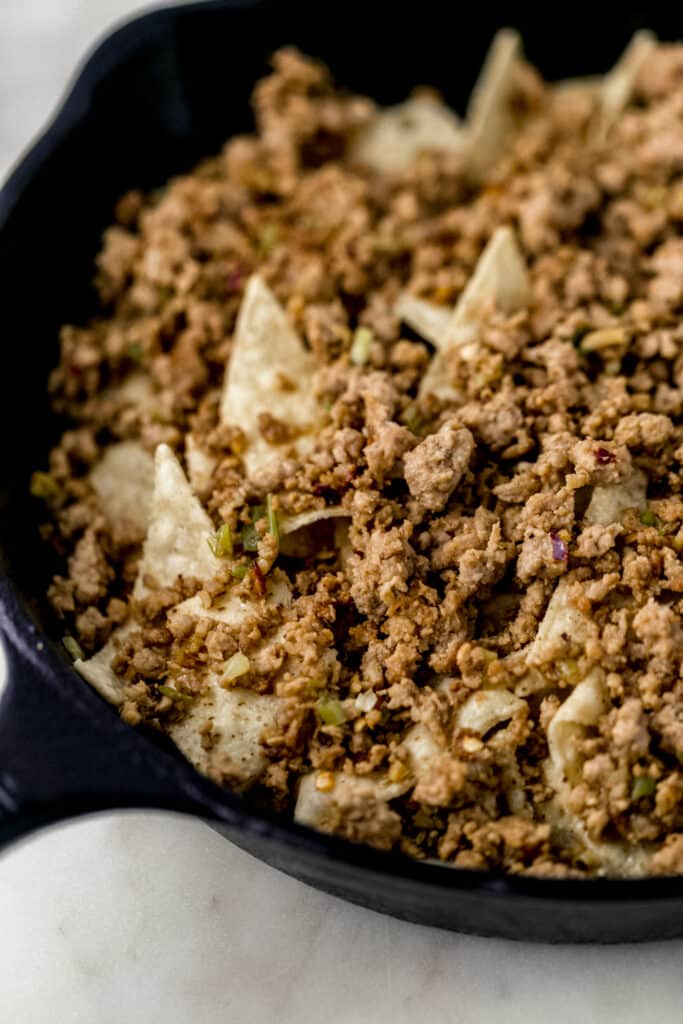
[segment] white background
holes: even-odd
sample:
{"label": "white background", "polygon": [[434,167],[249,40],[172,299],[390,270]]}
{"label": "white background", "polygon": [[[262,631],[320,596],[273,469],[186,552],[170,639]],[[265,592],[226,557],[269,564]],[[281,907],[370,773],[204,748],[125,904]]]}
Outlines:
{"label": "white background", "polygon": [[[547,1024],[637,1024],[681,1021],[683,999],[682,943],[602,948],[539,947],[459,936],[404,924],[333,900],[270,870],[229,845],[200,823],[159,814],[107,815],[57,829],[15,848],[0,860],[0,1024],[226,1024],[390,1023]],[[84,51],[110,25],[141,5],[127,0],[0,0],[0,180],[55,106]]]}

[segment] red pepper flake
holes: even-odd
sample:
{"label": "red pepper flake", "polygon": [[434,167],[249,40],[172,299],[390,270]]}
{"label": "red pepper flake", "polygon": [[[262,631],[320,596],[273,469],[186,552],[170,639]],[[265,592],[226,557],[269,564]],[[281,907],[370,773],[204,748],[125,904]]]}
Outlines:
{"label": "red pepper flake", "polygon": [[252,566],[252,572],[254,583],[254,589],[258,596],[264,597],[266,593],[266,584],[264,575],[257,562],[254,562]]}
{"label": "red pepper flake", "polygon": [[568,561],[568,548],[566,543],[556,532],[552,532],[551,535],[552,550],[554,560],[566,562]]}
{"label": "red pepper flake", "polygon": [[616,462],[616,455],[612,452],[605,448],[601,447],[594,450],[594,455],[597,463],[602,466],[612,464]]}

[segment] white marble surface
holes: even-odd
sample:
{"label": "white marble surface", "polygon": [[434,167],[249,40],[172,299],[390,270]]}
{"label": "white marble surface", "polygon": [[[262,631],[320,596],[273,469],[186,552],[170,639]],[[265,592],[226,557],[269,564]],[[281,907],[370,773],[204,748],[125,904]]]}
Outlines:
{"label": "white marble surface", "polygon": [[[526,1024],[537,1021],[635,1024],[680,1022],[683,1000],[682,943],[610,948],[546,948],[463,937],[403,924],[319,894],[249,858],[200,823],[163,814],[106,815],[55,829],[17,847],[0,859],[0,1024],[186,1024],[308,1024],[373,1024],[427,1021],[431,1024]],[[139,6],[134,0],[0,0],[0,178],[52,109],[81,53],[108,25]]]}

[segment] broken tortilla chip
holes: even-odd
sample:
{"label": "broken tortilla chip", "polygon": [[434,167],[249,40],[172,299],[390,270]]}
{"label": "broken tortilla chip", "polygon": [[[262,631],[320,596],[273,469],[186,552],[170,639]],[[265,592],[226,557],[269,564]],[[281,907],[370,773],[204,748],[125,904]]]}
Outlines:
{"label": "broken tortilla chip", "polygon": [[482,319],[490,310],[495,309],[505,314],[512,313],[531,302],[531,291],[526,266],[512,227],[505,225],[495,230],[479,259],[471,278],[460,296],[450,319],[446,334],[420,384],[420,395],[432,393],[445,398],[453,397],[454,391],[448,381],[448,353],[458,349],[463,359],[474,362],[478,353],[477,339]]}
{"label": "broken tortilla chip", "polygon": [[511,29],[501,29],[494,37],[469,101],[464,131],[463,161],[468,174],[475,181],[483,180],[499,158],[509,134],[515,128],[517,119],[512,110],[510,102],[516,84],[518,67],[523,55],[521,37],[517,32]]}
{"label": "broken tortilla chip", "polygon": [[399,296],[394,308],[396,315],[421,337],[438,349],[444,344],[452,317],[452,310],[415,296],[408,292],[403,291]]}
{"label": "broken tortilla chip", "polygon": [[398,173],[407,169],[421,152],[434,150],[458,152],[462,146],[462,132],[459,119],[456,114],[440,101],[430,96],[417,95],[398,105],[380,110],[356,140],[351,149],[350,156],[354,162],[382,173]]}
{"label": "broken tortilla chip", "polygon": [[[321,411],[314,394],[315,361],[290,325],[284,310],[264,281],[254,274],[248,282],[240,310],[233,340],[233,346],[221,400],[220,415],[221,423],[239,426],[245,435],[247,446],[243,457],[248,476],[252,477],[280,458],[283,448],[291,448],[302,454],[311,448],[314,440],[312,432],[321,418]],[[260,417],[265,414],[271,415],[293,432],[292,440],[285,445],[276,445],[264,439],[260,427]]]}
{"label": "broken tortilla chip", "polygon": [[109,446],[91,471],[89,479],[100,500],[102,510],[115,537],[124,538],[130,543],[140,542],[145,536],[150,516],[154,483],[154,460],[142,445],[134,441],[125,441]]}
{"label": "broken tortilla chip", "polygon": [[[209,678],[208,691],[200,697],[194,699],[182,719],[167,726],[168,734],[182,754],[203,774],[211,775],[213,766],[220,766],[221,771],[229,773],[234,789],[240,791],[246,789],[259,778],[268,761],[260,740],[263,730],[274,725],[281,702],[276,696],[258,694],[242,688],[223,688],[217,675],[212,674]],[[212,739],[208,750],[203,742],[207,731]]]}
{"label": "broken tortilla chip", "polygon": [[194,494],[176,457],[167,445],[159,444],[155,454],[155,477],[151,516],[134,591],[136,598],[146,593],[144,578],[149,574],[160,586],[171,586],[179,576],[193,577],[202,580],[210,579],[216,571],[216,560],[206,541],[213,531],[213,524]]}
{"label": "broken tortilla chip", "polygon": [[636,80],[645,62],[656,45],[657,41],[656,37],[651,31],[642,30],[636,32],[616,64],[603,78],[598,92],[599,102],[599,111],[593,132],[595,138],[601,140],[605,139],[619,116],[628,104],[632,96]]}
{"label": "broken tortilla chip", "polygon": [[587,524],[594,524],[607,525],[611,523],[618,522],[623,512],[632,508],[640,510],[645,508],[647,500],[647,479],[644,473],[637,469],[625,480],[614,484],[594,487],[591,498],[584,517]]}

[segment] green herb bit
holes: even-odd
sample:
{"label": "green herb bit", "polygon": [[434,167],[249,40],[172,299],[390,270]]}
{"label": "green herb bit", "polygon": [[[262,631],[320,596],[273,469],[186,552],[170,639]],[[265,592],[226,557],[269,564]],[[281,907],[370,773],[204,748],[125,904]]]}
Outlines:
{"label": "green herb bit", "polygon": [[232,567],[231,571],[234,578],[239,581],[243,580],[249,572],[249,566],[244,563],[239,563]]}
{"label": "green herb bit", "polygon": [[251,666],[248,658],[242,653],[238,651],[228,659],[223,676],[223,681],[230,682],[249,672]]}
{"label": "green herb bit", "polygon": [[253,524],[246,524],[241,531],[241,543],[244,550],[251,552],[257,552],[260,538],[258,532]]}
{"label": "green herb bit", "polygon": [[412,403],[403,410],[400,416],[401,421],[413,434],[419,434],[422,424],[422,420],[416,403]]}
{"label": "green herb bit", "polygon": [[316,710],[319,717],[323,724],[328,725],[340,725],[346,721],[347,717],[343,706],[339,700],[324,693],[316,702]]}
{"label": "green herb bit", "polygon": [[162,695],[174,701],[190,701],[193,699],[190,695],[182,693],[173,687],[166,685],[158,685],[157,688]]}
{"label": "green herb bit", "polygon": [[258,504],[253,506],[249,509],[250,521],[255,524],[260,520],[266,517],[266,505],[262,504]]}
{"label": "green herb bit", "polygon": [[272,495],[268,494],[266,500],[266,508],[269,531],[275,540],[279,542],[280,537],[278,517],[275,508],[274,508]]}
{"label": "green herb bit", "polygon": [[267,256],[276,244],[279,238],[279,229],[277,224],[269,223],[262,226],[258,238],[258,245],[260,256]]}
{"label": "green herb bit", "polygon": [[67,635],[62,638],[62,643],[64,647],[73,660],[82,660],[86,657],[80,645],[73,637]]}
{"label": "green herb bit", "polygon": [[354,334],[350,354],[350,358],[352,363],[357,366],[364,366],[369,357],[372,344],[374,339],[374,335],[372,330],[362,326],[357,328]]}
{"label": "green herb bit", "polygon": [[432,818],[421,809],[414,815],[413,822],[415,826],[420,829],[431,829],[434,825]]}
{"label": "green herb bit", "polygon": [[136,343],[132,343],[128,345],[127,351],[130,358],[137,362],[141,360],[143,356],[143,349],[140,344]]}
{"label": "green herb bit", "polygon": [[640,514],[640,522],[647,527],[653,527],[660,528],[662,525],[662,521],[658,515],[653,510],[648,508]]}
{"label": "green herb bit", "polygon": [[233,545],[232,532],[229,524],[224,522],[215,533],[208,538],[208,546],[216,558],[232,557],[233,553]]}
{"label": "green herb bit", "polygon": [[634,801],[652,795],[656,788],[656,780],[647,775],[642,775],[634,778],[632,786],[631,796]]}
{"label": "green herb bit", "polygon": [[53,477],[48,472],[37,471],[32,474],[30,488],[31,495],[37,498],[44,500],[57,494],[59,489]]}

